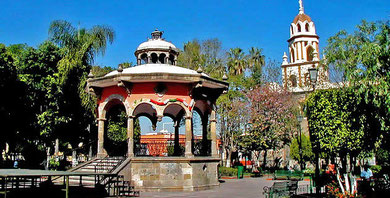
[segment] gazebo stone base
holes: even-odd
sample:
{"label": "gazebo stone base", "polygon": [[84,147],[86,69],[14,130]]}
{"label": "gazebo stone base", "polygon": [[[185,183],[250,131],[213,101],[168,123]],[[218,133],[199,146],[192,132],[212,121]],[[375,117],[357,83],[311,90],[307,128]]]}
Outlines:
{"label": "gazebo stone base", "polygon": [[130,162],[120,173],[130,180],[135,189],[146,192],[155,191],[193,191],[211,189],[219,186],[218,175],[218,170],[219,158],[209,157],[193,157],[189,158],[183,157],[135,157],[130,160]]}

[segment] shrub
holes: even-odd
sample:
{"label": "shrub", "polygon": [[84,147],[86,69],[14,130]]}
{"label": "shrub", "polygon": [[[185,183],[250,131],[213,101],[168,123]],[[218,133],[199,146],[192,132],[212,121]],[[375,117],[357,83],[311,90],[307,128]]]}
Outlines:
{"label": "shrub", "polygon": [[303,173],[306,175],[310,175],[315,173],[315,170],[314,169],[306,168],[307,169],[303,170]]}
{"label": "shrub", "polygon": [[235,168],[225,167],[219,167],[219,174],[222,176],[236,176],[238,172],[239,171]]}

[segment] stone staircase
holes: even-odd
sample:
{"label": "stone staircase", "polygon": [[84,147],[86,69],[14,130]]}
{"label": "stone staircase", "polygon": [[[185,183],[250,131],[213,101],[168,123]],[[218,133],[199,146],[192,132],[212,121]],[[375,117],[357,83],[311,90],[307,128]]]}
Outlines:
{"label": "stone staircase", "polygon": [[101,185],[105,187],[110,196],[123,197],[139,197],[139,191],[135,191],[133,186],[131,186],[129,181],[125,181],[123,175],[118,175],[118,173],[121,165],[128,162],[125,157],[106,157],[100,159],[96,158],[67,171],[76,172],[101,173],[112,173],[116,176],[111,177],[83,176],[80,180],[80,176],[69,176],[69,184],[75,186],[91,187],[96,187],[96,184]]}
{"label": "stone staircase", "polygon": [[[124,161],[124,157],[107,157],[102,159],[96,158],[94,159],[81,165],[69,170],[69,171],[74,172],[78,172],[99,173],[112,173],[112,171]],[[80,184],[80,177],[78,176],[71,176],[70,175],[69,180],[70,185],[81,185],[87,187],[91,187],[95,186],[96,182],[97,184],[101,178],[98,178],[94,176],[83,176]]]}

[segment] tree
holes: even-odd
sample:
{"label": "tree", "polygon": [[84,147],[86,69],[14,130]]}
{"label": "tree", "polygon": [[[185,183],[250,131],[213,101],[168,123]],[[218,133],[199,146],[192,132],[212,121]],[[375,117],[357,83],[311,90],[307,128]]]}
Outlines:
{"label": "tree", "polygon": [[241,48],[233,48],[227,53],[228,57],[227,68],[230,74],[237,75],[243,74],[245,70],[248,66],[247,61],[245,54]]}
{"label": "tree", "polygon": [[363,102],[367,104],[372,105],[372,109],[366,110],[377,112],[371,114],[375,120],[379,121],[379,124],[373,124],[369,126],[369,130],[376,139],[373,143],[377,149],[383,143],[388,145],[390,142],[389,140],[390,122],[388,118],[390,115],[390,38],[390,23],[388,19],[387,21],[374,23],[364,21],[357,26],[357,30],[353,34],[349,34],[345,31],[341,31],[328,40],[329,45],[325,48],[326,60],[327,64],[333,65],[343,73],[345,78],[356,93],[358,102]]}
{"label": "tree", "polygon": [[5,149],[5,143],[9,143],[11,147],[11,152],[15,147],[15,143],[19,133],[21,134],[26,123],[24,119],[19,119],[24,117],[24,111],[25,107],[29,107],[26,104],[25,92],[25,88],[22,82],[18,79],[17,74],[17,70],[14,64],[14,60],[3,44],[0,44],[0,92],[4,94],[0,98],[0,123],[2,127],[2,131],[0,134],[0,150]]}
{"label": "tree", "polygon": [[104,55],[108,42],[111,44],[114,40],[115,36],[115,33],[112,28],[107,26],[101,25],[95,25],[90,29],[80,28],[76,28],[72,26],[69,22],[61,20],[56,20],[51,23],[49,30],[49,36],[50,40],[59,45],[59,47],[64,48],[65,52],[65,57],[60,61],[58,65],[61,76],[62,83],[63,81],[64,83],[73,68],[81,68],[90,66],[94,61],[95,57],[98,55]]}
{"label": "tree", "polygon": [[[346,166],[346,157],[348,154],[351,158],[357,157],[362,150],[370,150],[371,134],[369,129],[375,124],[369,118],[374,116],[370,110],[373,106],[358,101],[358,96],[354,91],[354,87],[349,88],[324,90],[318,90],[310,95],[305,102],[306,109],[306,113],[308,120],[313,149],[314,152],[321,153],[324,158],[330,159],[334,162],[335,157],[341,157],[344,169]],[[346,172],[345,168],[342,172]]]}
{"label": "tree", "polygon": [[[95,104],[96,98],[86,93],[84,89],[86,85],[87,76],[96,56],[99,55],[104,55],[107,44],[113,42],[115,35],[114,31],[110,27],[102,25],[95,25],[90,29],[80,28],[76,28],[66,21],[58,20],[52,22],[49,29],[49,36],[50,40],[57,44],[64,52],[64,57],[57,63],[59,76],[62,93],[67,96],[66,97],[67,102],[62,102],[60,107],[65,115],[70,118],[69,122],[62,129],[62,138],[76,144],[81,140],[74,137],[84,136],[87,131],[87,125],[94,120]],[[76,133],[71,135],[70,136],[69,131]]]}
{"label": "tree", "polygon": [[[293,159],[298,161],[299,163],[304,165],[305,166],[301,167],[302,170],[306,168],[306,166],[305,162],[312,162],[314,159],[314,153],[313,153],[311,144],[310,139],[309,137],[303,134],[300,137],[298,136],[292,140],[290,147],[290,155],[292,158]],[[299,144],[301,144],[301,149],[298,147],[300,147]]]}
{"label": "tree", "polygon": [[262,53],[262,49],[251,47],[249,51],[248,64],[252,71],[252,73],[251,75],[255,85],[258,85],[262,83],[262,71],[263,67],[265,64],[265,57]]}
{"label": "tree", "polygon": [[[280,148],[284,145],[290,143],[293,134],[296,134],[296,128],[297,122],[295,118],[294,107],[296,106],[290,93],[287,92],[270,83],[256,88],[246,93],[249,101],[250,111],[250,118],[251,126],[247,135],[243,137],[243,142],[242,146],[247,148],[247,150],[258,151],[264,151],[264,158],[263,169],[266,165],[267,151],[271,149],[275,150]],[[257,160],[260,156],[257,151]]]}
{"label": "tree", "polygon": [[222,78],[225,70],[224,63],[224,59],[221,47],[221,42],[217,39],[208,39],[203,41],[199,41],[195,39],[192,41],[190,41],[184,44],[184,48],[183,52],[179,54],[178,61],[178,65],[184,67],[191,69],[196,70],[200,67],[202,68],[203,72],[209,74],[211,77]]}

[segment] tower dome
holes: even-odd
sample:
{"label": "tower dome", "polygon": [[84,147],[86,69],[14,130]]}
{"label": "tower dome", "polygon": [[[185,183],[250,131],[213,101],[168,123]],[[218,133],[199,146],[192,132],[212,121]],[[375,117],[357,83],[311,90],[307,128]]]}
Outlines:
{"label": "tower dome", "polygon": [[318,37],[316,34],[315,24],[314,23],[310,17],[306,14],[305,14],[302,0],[299,0],[299,6],[300,6],[298,15],[296,16],[291,24],[290,31],[290,39],[301,36],[311,36]]}
{"label": "tower dome", "polygon": [[157,29],[151,33],[152,38],[148,39],[147,41],[140,44],[135,51],[135,55],[137,59],[137,65],[148,64],[165,64],[176,65],[177,57],[179,55],[179,51],[174,44],[171,43],[162,38],[163,32]]}

